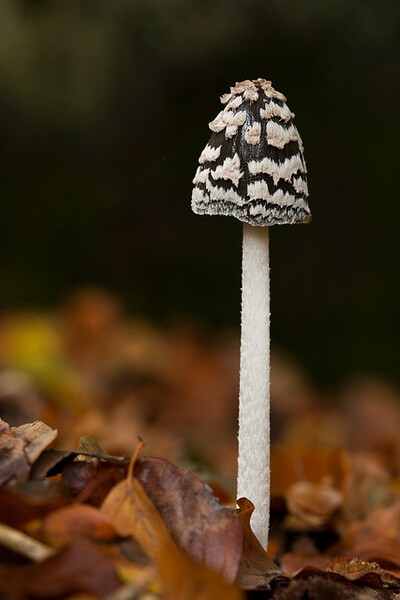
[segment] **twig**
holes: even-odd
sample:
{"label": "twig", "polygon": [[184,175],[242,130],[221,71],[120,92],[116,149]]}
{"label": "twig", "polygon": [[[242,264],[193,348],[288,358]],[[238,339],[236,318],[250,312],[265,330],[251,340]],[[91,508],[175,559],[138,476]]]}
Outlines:
{"label": "twig", "polygon": [[[122,585],[112,593],[106,596],[103,600],[139,600],[152,580],[154,579],[155,573],[155,569],[150,569],[150,571],[146,570],[146,572],[144,573],[135,580]],[[150,594],[145,596],[150,600],[158,597]]]}
{"label": "twig", "polygon": [[0,523],[0,544],[19,554],[28,558],[35,562],[40,562],[48,558],[56,553],[54,549],[40,542],[21,532],[6,525]]}

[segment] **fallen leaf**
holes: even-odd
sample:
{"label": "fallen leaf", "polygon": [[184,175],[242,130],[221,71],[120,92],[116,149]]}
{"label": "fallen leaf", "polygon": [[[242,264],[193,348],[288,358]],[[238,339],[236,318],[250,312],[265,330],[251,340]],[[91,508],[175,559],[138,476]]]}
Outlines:
{"label": "fallen leaf", "polygon": [[314,568],[325,571],[327,565],[332,559],[331,557],[320,554],[310,555],[305,555],[290,553],[288,552],[283,555],[280,563],[282,568],[289,577],[294,577],[306,568]]}
{"label": "fallen leaf", "polygon": [[86,453],[82,455],[78,455],[77,459],[82,460],[91,460],[87,455],[88,453],[92,455],[95,454],[105,454],[104,451],[99,444],[96,439],[91,436],[81,436],[78,443],[78,451]]}
{"label": "fallen leaf", "polygon": [[[100,465],[120,466],[125,467],[124,474],[126,474],[130,459],[122,456],[114,456],[106,453],[92,452],[87,452],[81,449],[70,451],[52,449],[48,450],[44,450],[33,466],[31,474],[31,478],[40,479],[44,477],[57,475],[63,473],[65,467],[71,463],[78,464],[81,462],[87,462],[93,465]],[[78,494],[85,486],[84,482],[77,493]],[[82,461],[84,455],[88,460]]]}
{"label": "fallen leaf", "polygon": [[242,597],[239,590],[225,581],[218,573],[208,567],[196,563],[175,544],[163,520],[154,505],[146,494],[139,480],[133,477],[130,471],[127,479],[117,484],[111,491],[102,505],[102,511],[110,517],[119,534],[123,536],[134,536],[148,555],[156,562],[162,586],[164,600],[232,600],[238,600]]}
{"label": "fallen leaf", "polygon": [[34,519],[41,518],[53,510],[60,508],[70,502],[70,495],[67,487],[60,482],[52,481],[32,481],[28,481],[15,484],[0,488],[0,511],[2,522],[13,527],[22,528],[25,523]]}
{"label": "fallen leaf", "polygon": [[33,522],[27,525],[27,530],[31,535],[39,536],[44,541],[56,546],[69,544],[77,540],[85,538],[99,542],[115,538],[117,534],[109,518],[99,510],[91,506],[83,505],[72,505],[61,508],[50,513],[41,520]]}
{"label": "fallen leaf", "polygon": [[349,558],[356,556],[363,560],[376,562],[389,574],[399,578],[400,574],[400,504],[399,501],[391,506],[376,509],[366,518],[348,525],[340,541],[330,548],[330,553]]}
{"label": "fallen leaf", "polygon": [[146,493],[162,517],[173,540],[197,562],[207,565],[219,572],[228,581],[234,582],[238,571],[243,541],[242,531],[239,520],[235,512],[220,505],[210,487],[189,471],[179,468],[164,460],[144,457],[139,458],[135,466],[135,475],[141,483]]}
{"label": "fallen leaf", "polygon": [[354,581],[361,581],[377,587],[374,583],[377,575],[381,581],[381,583],[399,588],[400,586],[400,582],[394,577],[387,574],[380,566],[377,562],[362,560],[358,558],[347,559],[342,557],[339,557],[328,563],[325,570],[339,573],[343,575],[348,579]]}
{"label": "fallen leaf", "polygon": [[348,558],[355,556],[367,561],[376,562],[388,573],[400,579],[400,541],[395,539],[387,538],[381,538],[372,536],[355,542],[352,548],[344,549],[341,551],[341,555]]}
{"label": "fallen leaf", "polygon": [[287,582],[288,580],[285,573],[281,570],[267,554],[256,537],[251,528],[250,523],[251,516],[254,510],[254,506],[251,501],[245,498],[242,498],[237,501],[239,508],[237,512],[243,531],[243,550],[237,578],[237,584],[242,588],[248,590],[270,590],[272,585],[278,583]]}
{"label": "fallen leaf", "polygon": [[71,456],[75,457],[75,453],[67,450],[47,449],[49,450],[44,450],[35,462],[32,468],[30,478],[39,480],[51,475],[61,474],[62,466]]}
{"label": "fallen leaf", "polygon": [[37,459],[41,453],[57,436],[58,432],[41,421],[37,421],[35,422],[26,424],[10,428],[14,436],[23,440],[26,443],[24,451],[31,466]]}
{"label": "fallen leaf", "polygon": [[323,483],[313,483],[306,481],[300,481],[291,485],[287,490],[285,494],[285,498],[288,510],[293,515],[306,526],[317,527],[324,525],[328,522],[337,509],[341,506],[343,498],[342,493],[340,492],[331,485]]}
{"label": "fallen leaf", "polygon": [[338,548],[352,548],[364,541],[380,538],[386,538],[400,540],[400,500],[389,507],[380,507],[371,512],[369,516],[364,519],[351,523],[343,536]]}
{"label": "fallen leaf", "polygon": [[92,461],[87,461],[69,460],[65,465],[62,471],[62,481],[70,488],[72,496],[81,502],[89,503],[97,507],[101,505],[107,495],[114,485],[126,477],[129,461],[120,462],[101,460],[92,457]]}
{"label": "fallen leaf", "polygon": [[354,576],[347,576],[338,572],[326,570],[322,570],[316,567],[307,566],[294,576],[297,578],[305,579],[316,576],[324,578],[328,578],[337,581],[345,582],[349,581],[366,586],[378,588],[379,589],[383,587],[382,581],[379,575],[373,572],[365,572],[357,574]]}
{"label": "fallen leaf", "polygon": [[398,579],[388,571],[380,566],[377,562],[361,560],[357,557],[348,558],[338,557],[333,559],[328,556],[320,555],[307,556],[290,553],[285,553],[281,560],[282,568],[292,577],[302,577],[302,578],[314,576],[333,577],[338,581],[344,579],[366,585],[380,588],[384,585],[387,586],[400,588]]}
{"label": "fallen leaf", "polygon": [[386,590],[366,587],[356,585],[348,581],[344,581],[337,576],[339,579],[329,576],[319,576],[314,573],[308,573],[306,577],[293,580],[288,586],[280,589],[274,595],[274,600],[374,600],[393,600],[393,596]]}
{"label": "fallen leaf", "polygon": [[103,596],[114,591],[120,584],[113,564],[101,551],[88,545],[73,545],[61,551],[57,554],[39,563],[19,566],[0,566],[0,592],[14,597],[53,600],[67,597],[73,594],[86,593]]}
{"label": "fallen leaf", "polygon": [[14,481],[23,481],[28,479],[32,465],[41,453],[57,436],[57,431],[52,429],[43,423],[39,421],[17,427],[10,428],[9,425],[0,419],[0,485]]}

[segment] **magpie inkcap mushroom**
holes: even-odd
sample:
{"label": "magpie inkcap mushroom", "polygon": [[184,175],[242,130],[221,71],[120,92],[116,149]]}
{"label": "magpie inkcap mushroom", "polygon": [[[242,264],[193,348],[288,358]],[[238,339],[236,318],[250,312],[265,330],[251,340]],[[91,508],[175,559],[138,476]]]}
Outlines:
{"label": "magpie inkcap mushroom", "polygon": [[269,225],[307,223],[312,219],[307,201],[308,191],[302,141],[293,122],[294,115],[287,106],[285,97],[274,89],[270,81],[259,79],[239,82],[220,98],[225,107],[209,125],[213,135],[199,157],[199,166],[193,181],[192,208],[195,213],[211,215],[231,215],[243,222],[242,293],[239,404],[238,463],[237,497],[247,497],[256,506],[251,519],[252,528],[263,547],[267,548],[269,521],[270,471],[270,312],[269,281]]}
{"label": "magpie inkcap mushroom", "polygon": [[211,138],[199,157],[199,166],[193,181],[192,208],[195,213],[211,215],[232,215],[244,222],[257,226],[269,226],[279,224],[308,223],[311,219],[311,214],[307,201],[308,194],[303,145],[298,131],[293,122],[294,115],[287,106],[285,96],[273,88],[271,82],[264,79],[244,80],[230,88],[230,92],[220,98],[225,107],[209,125],[212,132]]}

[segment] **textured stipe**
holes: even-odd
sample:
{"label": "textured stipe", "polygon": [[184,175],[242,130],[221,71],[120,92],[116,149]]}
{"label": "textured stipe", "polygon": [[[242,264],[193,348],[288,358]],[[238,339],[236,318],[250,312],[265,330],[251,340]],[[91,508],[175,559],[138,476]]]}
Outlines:
{"label": "textured stipe", "polygon": [[245,222],[243,230],[242,287],[242,318],[240,364],[239,425],[239,433],[238,484],[237,497],[245,497],[252,501],[255,507],[251,520],[253,530],[263,547],[267,546],[269,520],[270,475],[269,383],[269,339],[270,314],[269,299],[269,261],[268,228],[253,227]]}
{"label": "textured stipe", "polygon": [[302,141],[293,122],[294,115],[286,104],[286,98],[272,87],[271,82],[263,79],[239,82],[220,98],[224,108],[209,125],[212,132],[211,138],[199,158],[199,166],[193,181],[192,208],[195,213],[213,215],[232,215],[244,222],[259,226],[268,226],[279,224],[308,223],[311,219],[311,214],[307,201],[308,193]]}

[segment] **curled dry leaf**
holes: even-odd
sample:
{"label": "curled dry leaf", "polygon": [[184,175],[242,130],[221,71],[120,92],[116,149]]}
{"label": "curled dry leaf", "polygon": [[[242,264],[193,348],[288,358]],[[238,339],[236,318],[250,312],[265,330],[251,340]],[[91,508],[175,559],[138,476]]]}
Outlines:
{"label": "curled dry leaf", "polygon": [[39,563],[19,566],[0,566],[0,590],[1,594],[19,598],[32,598],[49,600],[62,598],[81,593],[94,594],[97,598],[112,592],[120,585],[113,563],[99,550],[89,545],[72,545],[52,557]]}
{"label": "curled dry leaf", "polygon": [[139,480],[130,475],[127,479],[117,484],[111,491],[103,503],[102,511],[110,517],[119,534],[123,536],[134,536],[148,555],[154,560],[157,565],[165,600],[232,600],[239,600],[242,596],[238,589],[225,582],[218,573],[208,567],[196,563],[175,544],[162,518],[144,490]]}
{"label": "curled dry leaf", "polygon": [[239,508],[237,512],[243,531],[243,550],[237,578],[237,582],[241,588],[248,590],[270,590],[273,583],[288,581],[284,572],[270,559],[253,532],[250,525],[251,516],[254,510],[254,505],[247,498],[242,498],[237,501]]}
{"label": "curled dry leaf", "polygon": [[301,481],[291,485],[287,490],[285,494],[285,498],[288,510],[293,515],[305,526],[318,527],[327,523],[335,512],[342,504],[342,493],[330,485],[323,483],[313,483],[306,481]]}
{"label": "curled dry leaf", "polygon": [[357,558],[347,559],[341,557],[333,559],[322,555],[304,556],[288,553],[283,556],[282,562],[282,566],[288,574],[295,578],[306,579],[317,577],[333,579],[338,582],[352,582],[381,589],[384,585],[397,585],[396,579],[386,572],[376,563],[363,561]]}
{"label": "curled dry leaf", "polygon": [[283,556],[281,561],[282,567],[291,577],[311,577],[317,575],[321,575],[325,577],[331,574],[339,575],[347,580],[356,582],[375,587],[382,587],[382,585],[388,585],[399,588],[399,583],[397,579],[376,562],[367,561],[356,558],[344,558],[344,557],[332,558],[319,554],[308,556],[287,552]]}
{"label": "curled dry leaf", "polygon": [[348,579],[354,581],[358,581],[362,579],[365,583],[371,579],[371,575],[378,576],[383,584],[394,586],[398,588],[400,583],[397,579],[384,571],[377,562],[362,560],[358,558],[347,559],[342,557],[339,557],[328,563],[326,567],[327,571],[337,572],[343,575]]}
{"label": "curled dry leaf", "polygon": [[27,530],[33,535],[39,536],[46,542],[56,546],[68,544],[74,541],[86,538],[91,540],[100,541],[111,540],[116,537],[117,533],[110,520],[107,516],[98,509],[91,506],[83,505],[72,505],[61,508],[50,513],[41,521],[36,521],[27,525]]}
{"label": "curled dry leaf", "polygon": [[8,424],[0,419],[0,485],[15,481],[23,481],[28,479],[33,464],[40,454],[57,436],[57,431],[52,429],[43,423],[39,421],[17,427],[10,428]]}
{"label": "curled dry leaf", "polygon": [[[383,568],[385,572],[399,579],[400,579],[400,541],[395,539],[370,536],[366,537],[362,540],[354,540],[354,544],[352,548],[342,549],[341,554],[345,557],[350,558],[356,556],[366,561],[378,563]],[[334,547],[336,551],[337,546]]]}

